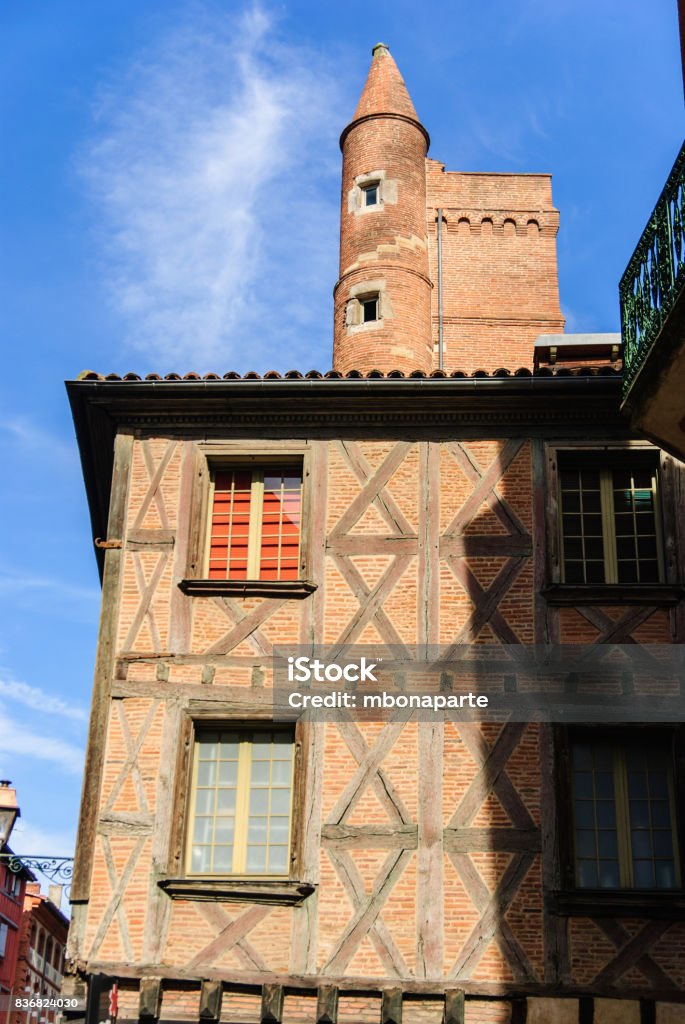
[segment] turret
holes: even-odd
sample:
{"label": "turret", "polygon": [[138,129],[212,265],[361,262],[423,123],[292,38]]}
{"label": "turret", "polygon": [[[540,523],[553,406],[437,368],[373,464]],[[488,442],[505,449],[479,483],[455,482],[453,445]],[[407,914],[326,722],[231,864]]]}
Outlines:
{"label": "turret", "polygon": [[335,289],[334,368],[340,371],[401,370],[407,373],[419,369],[430,372],[433,361],[431,334],[431,296],[426,229],[426,182],[425,161],[430,138],[419,120],[397,66],[384,43],[374,46],[370,71],[352,122],[343,131],[340,142],[343,156],[339,279]]}

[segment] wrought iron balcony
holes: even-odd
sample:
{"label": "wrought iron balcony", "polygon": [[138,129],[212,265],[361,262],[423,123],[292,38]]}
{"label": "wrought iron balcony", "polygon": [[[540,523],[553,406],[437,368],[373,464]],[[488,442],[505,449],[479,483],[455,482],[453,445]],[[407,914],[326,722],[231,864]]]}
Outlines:
{"label": "wrought iron balcony", "polygon": [[685,143],[677,157],[666,183],[620,282],[619,288],[622,332],[624,348],[624,398],[626,397],[656,342],[668,317],[685,285]]}

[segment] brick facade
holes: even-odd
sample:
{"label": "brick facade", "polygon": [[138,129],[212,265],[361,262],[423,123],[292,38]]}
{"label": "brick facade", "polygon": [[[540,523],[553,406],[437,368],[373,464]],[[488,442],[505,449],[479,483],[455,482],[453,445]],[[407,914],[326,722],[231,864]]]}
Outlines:
{"label": "brick facade", "polygon": [[[549,723],[305,721],[298,726],[291,873],[260,896],[249,878],[194,880],[185,865],[193,730],[201,725],[270,721],[274,645],[415,644],[682,643],[683,528],[676,513],[685,491],[681,464],[661,454],[661,507],[669,551],[660,588],[633,590],[630,603],[606,589],[564,605],[548,589],[559,584],[557,451],[595,442],[612,457],[641,446],[618,415],[620,378],[614,371],[496,377],[431,376],[424,342],[405,321],[377,329],[385,360],[394,344],[413,347],[405,367],[424,371],[416,378],[343,376],[343,368],[369,370],[379,365],[381,348],[367,359],[372,329],[348,332],[339,315],[359,270],[348,270],[374,240],[373,219],[396,211],[344,215],[354,175],[386,170],[385,184],[416,173],[424,142],[386,51],[374,60],[392,71],[389,83],[374,69],[344,149],[343,230],[334,373],[246,378],[118,380],[91,374],[69,384],[96,535],[108,540],[101,550],[104,598],[73,898],[71,987],[78,992],[95,972],[120,979],[120,1019],[255,1021],[510,1024],[617,1019],[666,1020],[685,1020],[685,927],[675,901],[648,907],[638,892],[626,893],[628,913],[562,907],[570,850],[564,839],[563,731]],[[556,218],[546,176],[452,175],[429,161],[427,195],[419,177],[402,232],[416,241],[387,254],[386,278],[410,297],[417,261],[434,256],[435,228],[418,222],[418,203],[446,211],[444,257],[452,277],[459,264],[459,222],[481,210],[493,219],[493,233],[445,293],[447,357],[480,368],[524,355],[538,330],[560,330],[554,256]],[[205,584],[201,567],[207,529],[207,493],[212,466],[238,459],[303,460],[303,590]],[[383,144],[406,146],[407,167],[395,151],[385,166],[353,166],[370,124]],[[395,106],[392,130],[373,112],[379,98]],[[478,252],[487,252],[493,278],[477,293],[484,271]],[[509,306],[516,280],[525,296]]]}
{"label": "brick facade", "polygon": [[[500,367],[533,367],[533,342],[541,334],[563,333],[564,321],[559,304],[556,251],[559,216],[552,202],[550,175],[449,172],[437,160],[425,159],[428,137],[417,116],[395,62],[384,46],[378,45],[355,117],[342,136],[343,166],[341,212],[340,275],[335,293],[334,366],[337,370],[429,371],[439,366],[439,321],[443,326],[443,367],[448,371],[493,371]],[[380,291],[384,299],[379,320],[368,324],[349,323],[348,304],[356,286],[363,294]],[[365,209],[359,183],[377,181],[380,186],[379,202]],[[442,242],[442,277],[439,283],[438,231]],[[438,306],[442,292],[442,317]]]}

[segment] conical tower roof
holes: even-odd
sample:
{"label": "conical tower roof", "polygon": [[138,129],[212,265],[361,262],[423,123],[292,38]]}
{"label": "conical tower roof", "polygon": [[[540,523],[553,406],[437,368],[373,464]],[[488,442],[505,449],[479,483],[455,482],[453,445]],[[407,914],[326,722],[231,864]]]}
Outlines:
{"label": "conical tower roof", "polygon": [[386,117],[403,119],[416,125],[425,138],[427,149],[431,143],[428,133],[420,121],[398,68],[386,45],[378,42],[372,49],[373,58],[366,82],[353,118],[343,131],[340,140],[341,147],[352,128],[360,123],[372,119]]}
{"label": "conical tower roof", "polygon": [[418,122],[419,119],[397,65],[385,43],[378,43],[372,50],[373,57],[367,79],[352,121],[375,114],[400,114]]}

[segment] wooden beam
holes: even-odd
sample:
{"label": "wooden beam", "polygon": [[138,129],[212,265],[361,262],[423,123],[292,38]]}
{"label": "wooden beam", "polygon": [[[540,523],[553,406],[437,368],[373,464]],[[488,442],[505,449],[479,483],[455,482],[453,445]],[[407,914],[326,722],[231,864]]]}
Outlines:
{"label": "wooden beam", "polygon": [[338,1018],[338,987],[331,985],[323,985],[318,988],[316,1019],[316,1024],[337,1024]]}
{"label": "wooden beam", "polygon": [[322,827],[321,834],[322,845],[341,849],[391,849],[395,848],[408,849],[416,849],[418,844],[418,829],[416,825],[364,825],[356,826],[345,824],[327,824]]}
{"label": "wooden beam", "polygon": [[140,982],[139,995],[139,1009],[138,1014],[140,1019],[146,1020],[155,1019],[159,1017],[161,1006],[162,986],[160,977],[143,977]]}
{"label": "wooden beam", "polygon": [[421,977],[441,977],[444,965],[444,869],[442,817],[444,721],[418,723],[418,848],[416,864],[416,897],[417,907],[416,940],[417,944],[416,973]]}
{"label": "wooden beam", "polygon": [[[549,723],[540,723],[538,727],[540,760],[540,808],[543,892],[557,891],[562,885],[560,838],[558,828],[558,816],[561,810],[557,803],[558,773],[563,770],[556,760],[561,751],[555,750],[555,728]],[[570,973],[568,950],[568,920],[546,912],[543,919],[544,979],[551,984],[568,982]]]}
{"label": "wooden beam", "polygon": [[592,996],[584,996],[579,999],[579,1007],[578,1024],[594,1024],[595,1015],[594,1014],[594,1000]]}
{"label": "wooden beam", "polygon": [[[114,961],[94,960],[87,965],[95,972],[122,979],[137,979],[148,976],[153,969],[159,973],[165,980],[199,984],[204,979],[223,980],[227,991],[233,988],[241,991],[246,985],[261,991],[267,969],[232,970],[230,981],[226,980],[226,968],[206,968],[200,973],[191,969],[159,964],[136,966],[122,960]],[[472,980],[466,978],[457,982],[469,999],[511,1000],[515,993],[516,998],[530,997],[579,997],[588,993],[588,987],[577,984],[565,986],[561,989],[535,980],[525,982]],[[383,988],[397,986],[398,978],[389,976],[348,974],[339,976],[336,981],[339,991],[350,992],[380,993]],[[293,991],[309,993],[321,986],[330,986],[330,977],[316,974],[306,976],[275,972],[269,974],[271,984],[280,984]],[[646,984],[631,987],[631,998],[671,1002],[685,1005],[685,988],[655,987]],[[407,978],[401,982],[404,994],[431,996],[442,994],[443,988],[440,982]],[[608,988],[600,992],[593,984],[592,989],[596,994],[611,997],[616,991]]]}
{"label": "wooden beam", "polygon": [[511,1024],[526,1024],[527,1018],[527,1000],[524,998],[514,998],[511,1002]]}
{"label": "wooden beam", "polygon": [[387,989],[383,989],[381,1009],[381,1024],[402,1024],[402,1002],[403,994],[401,986]]}
{"label": "wooden beam", "polygon": [[201,1021],[218,1021],[221,1015],[221,1011],[223,988],[222,982],[218,981],[203,980],[200,993],[199,1016]]}
{"label": "wooden beam", "polygon": [[282,1024],[284,1000],[284,989],[282,985],[274,984],[266,984],[262,986],[262,997],[260,1019],[260,1024]]}
{"label": "wooden beam", "polygon": [[465,1018],[465,1004],[464,991],[460,989],[447,989],[445,992],[445,1007],[443,1020],[443,1024],[464,1024]]}
{"label": "wooden beam", "polygon": [[541,848],[541,838],[539,829],[533,828],[484,827],[480,828],[448,828],[444,830],[444,850],[456,852],[488,852],[492,851],[513,852],[539,852]]}
{"label": "wooden beam", "polygon": [[[88,901],[93,863],[100,790],[104,762],[102,755],[105,745],[109,708],[109,691],[113,670],[119,608],[122,559],[122,548],[110,548],[105,551],[102,596],[102,614],[98,639],[85,771],[78,831],[78,841],[71,891],[71,904]],[[108,537],[123,537],[129,479],[133,448],[132,434],[119,433],[115,441],[114,462],[108,525]],[[86,920],[75,910],[69,939],[70,955],[77,959],[84,955],[80,947]]]}

